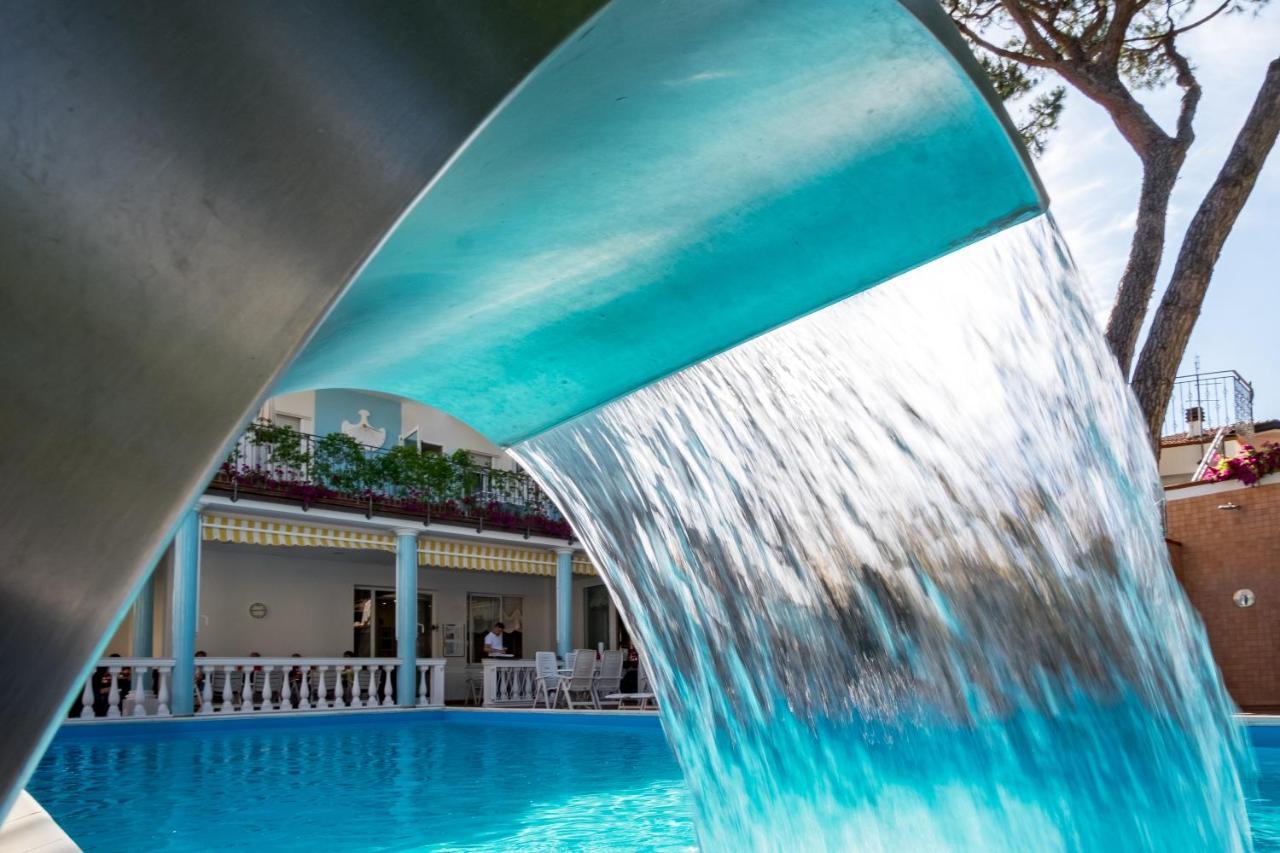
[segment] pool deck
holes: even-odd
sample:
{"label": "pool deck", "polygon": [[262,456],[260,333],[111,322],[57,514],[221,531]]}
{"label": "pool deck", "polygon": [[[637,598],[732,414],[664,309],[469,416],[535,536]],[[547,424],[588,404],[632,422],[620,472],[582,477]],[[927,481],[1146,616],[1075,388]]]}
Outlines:
{"label": "pool deck", "polygon": [[35,799],[27,791],[22,791],[11,811],[0,826],[0,853],[78,853],[80,849]]}

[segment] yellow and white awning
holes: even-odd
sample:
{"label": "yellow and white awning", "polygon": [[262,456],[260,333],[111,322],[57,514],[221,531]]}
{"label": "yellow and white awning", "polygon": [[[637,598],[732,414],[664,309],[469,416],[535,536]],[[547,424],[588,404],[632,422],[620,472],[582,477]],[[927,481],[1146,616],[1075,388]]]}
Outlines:
{"label": "yellow and white awning", "polygon": [[[202,538],[207,541],[274,546],[323,547],[350,549],[369,549],[395,553],[396,539],[393,533],[297,524],[282,521],[235,516],[205,515],[202,519]],[[418,561],[420,565],[444,568],[515,573],[554,577],[556,569],[556,555],[552,550],[470,542],[432,537],[418,537]],[[595,575],[597,570],[588,559],[576,555],[572,562],[574,575]]]}
{"label": "yellow and white awning", "polygon": [[211,541],[280,546],[324,547],[351,549],[369,549],[396,552],[395,536],[390,533],[295,524],[279,521],[231,516],[205,515],[202,520],[203,540]]}
{"label": "yellow and white awning", "polygon": [[[522,548],[429,537],[419,538],[418,564],[446,568],[516,573],[554,577],[556,570],[556,553],[544,549]],[[587,559],[574,559],[572,571],[576,574],[595,574],[595,568]]]}

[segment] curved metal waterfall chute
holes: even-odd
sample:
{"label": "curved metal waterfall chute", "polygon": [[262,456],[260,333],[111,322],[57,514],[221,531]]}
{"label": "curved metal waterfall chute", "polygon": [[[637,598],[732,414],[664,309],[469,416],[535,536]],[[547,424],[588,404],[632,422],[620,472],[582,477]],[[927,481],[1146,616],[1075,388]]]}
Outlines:
{"label": "curved metal waterfall chute", "polygon": [[654,3],[618,0],[546,60],[413,208],[365,269],[282,382],[281,390],[332,387],[375,389],[417,399],[450,412],[500,444],[512,444],[771,328],[1043,210],[1043,198],[1021,145],[1013,139],[952,26],[932,0],[907,6],[883,0],[792,0],[786,3],[710,2]]}
{"label": "curved metal waterfall chute", "polygon": [[[797,0],[783,5],[729,0],[670,2],[567,0],[347,2],[96,2],[4,0],[0,4],[0,352],[4,373],[0,595],[3,665],[0,807],[22,781],[88,664],[248,415],[271,388],[352,385],[412,396],[450,411],[500,441],[514,441],[1042,209],[1045,201],[1022,151],[939,9],[921,0]],[[278,378],[358,271],[364,269],[280,387]]]}

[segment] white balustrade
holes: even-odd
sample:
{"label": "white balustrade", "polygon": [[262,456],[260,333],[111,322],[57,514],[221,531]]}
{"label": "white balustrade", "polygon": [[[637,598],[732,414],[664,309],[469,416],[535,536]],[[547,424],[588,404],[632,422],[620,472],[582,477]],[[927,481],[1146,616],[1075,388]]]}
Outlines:
{"label": "white balustrade", "polygon": [[[222,658],[200,657],[195,659],[196,714],[201,716],[229,714],[285,713],[396,707],[394,688],[399,661],[391,658]],[[71,717],[86,720],[170,717],[173,660],[156,658],[109,658],[101,660],[80,694],[78,711],[73,709]],[[443,707],[445,661],[441,659],[418,660],[415,704],[420,707]]]}
{"label": "white balustrade", "polygon": [[417,701],[417,705],[421,707],[443,707],[445,696],[445,659],[424,659],[417,662],[420,679]]}
{"label": "white balustrade", "polygon": [[[87,679],[79,698],[79,711],[72,717],[84,720],[107,719],[132,719],[170,716],[168,685],[174,663],[173,659],[109,657],[99,660]],[[150,691],[153,678],[156,682],[156,692]]]}
{"label": "white balustrade", "polygon": [[382,681],[383,689],[383,699],[381,704],[384,708],[396,705],[393,695],[392,686],[395,682],[395,672],[398,667],[392,664],[384,664]]}
{"label": "white balustrade", "polygon": [[483,660],[483,706],[488,707],[531,707],[535,696],[536,680],[536,662],[531,660],[491,659]]}

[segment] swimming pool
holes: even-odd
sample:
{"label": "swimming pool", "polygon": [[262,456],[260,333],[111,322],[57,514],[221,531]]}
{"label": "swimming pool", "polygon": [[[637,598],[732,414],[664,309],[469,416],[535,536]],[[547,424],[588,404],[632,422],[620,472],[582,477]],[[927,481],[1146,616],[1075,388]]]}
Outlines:
{"label": "swimming pool", "polygon": [[[243,720],[68,726],[58,733],[28,788],[86,851],[158,850],[185,851],[240,849],[361,851],[386,850],[683,850],[697,845],[686,790],[656,718],[647,716],[498,713],[448,711]],[[1280,728],[1250,729],[1261,775],[1250,808],[1257,850],[1280,850]]]}

